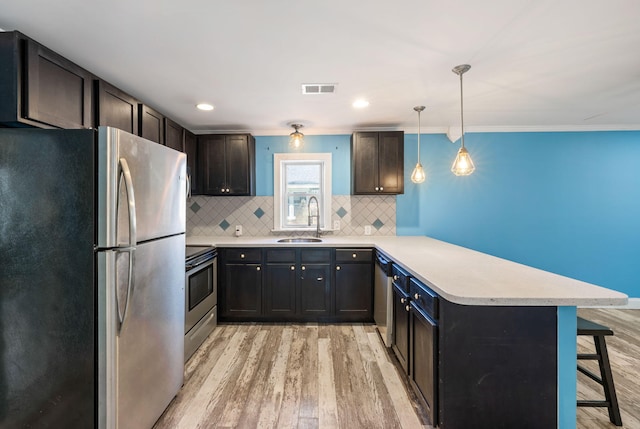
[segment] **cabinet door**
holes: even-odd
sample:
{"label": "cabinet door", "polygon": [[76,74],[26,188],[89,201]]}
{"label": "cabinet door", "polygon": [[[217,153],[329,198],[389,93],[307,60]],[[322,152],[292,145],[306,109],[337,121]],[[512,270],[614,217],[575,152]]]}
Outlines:
{"label": "cabinet door", "polygon": [[437,373],[437,327],[434,321],[416,309],[412,307],[410,314],[410,321],[411,325],[410,332],[410,377],[411,383],[421,400],[430,419],[432,425],[437,425],[436,414],[437,407],[436,402],[436,390],[438,382]]}
{"label": "cabinet door", "polygon": [[372,271],[373,267],[371,263],[347,263],[336,265],[334,291],[335,289],[335,306],[336,318],[341,321],[368,322],[372,320],[372,290],[373,286],[372,277]]}
{"label": "cabinet door", "polygon": [[378,132],[363,132],[354,134],[352,144],[352,194],[374,194],[378,192]]}
{"label": "cabinet door", "polygon": [[297,275],[295,262],[282,264],[266,264],[266,290],[265,315],[270,318],[275,319],[290,319],[294,317],[296,312],[296,297],[295,293],[296,279]]}
{"label": "cabinet door", "polygon": [[96,108],[96,126],[108,126],[120,129],[138,136],[138,101],[134,98],[115,87],[102,80],[95,81],[98,102]]}
{"label": "cabinet door", "polygon": [[407,309],[409,302],[408,295],[404,292],[400,290],[394,284],[393,291],[393,341],[392,348],[401,365],[408,374],[409,366],[409,312]]}
{"label": "cabinet door", "polygon": [[379,192],[385,194],[402,194],[404,191],[404,132],[380,132],[378,142],[378,162]]}
{"label": "cabinet door", "polygon": [[187,156],[187,173],[189,177],[192,195],[198,195],[200,189],[197,165],[197,140],[196,135],[187,130],[184,130],[184,151]]}
{"label": "cabinet door", "polygon": [[226,178],[225,145],[225,135],[207,135],[205,136],[198,136],[198,148],[199,170],[199,174],[201,174],[201,184],[202,186],[201,193],[207,195],[229,195],[226,191],[227,187]]}
{"label": "cabinet door", "polygon": [[139,128],[140,136],[146,139],[157,143],[164,144],[164,116],[150,107],[143,104],[139,104]]}
{"label": "cabinet door", "polygon": [[299,281],[300,289],[300,312],[302,317],[312,321],[314,317],[322,318],[330,316],[331,312],[330,275],[330,265],[326,264],[302,264],[300,268],[300,277]]}
{"label": "cabinet door", "polygon": [[62,128],[87,128],[92,127],[92,74],[30,39],[26,43],[26,61],[24,82],[23,117],[52,126]]}
{"label": "cabinet door", "polygon": [[170,119],[165,117],[164,120],[164,129],[165,145],[169,147],[178,151],[185,151],[183,146],[184,140],[184,128],[175,122]]}
{"label": "cabinet door", "polygon": [[225,272],[224,296],[224,300],[222,308],[222,315],[228,317],[240,319],[247,318],[255,319],[262,315],[262,273],[260,264],[226,264],[224,268]]}
{"label": "cabinet door", "polygon": [[226,158],[226,174],[228,193],[232,195],[251,195],[251,170],[250,166],[253,154],[250,151],[249,135],[230,135],[226,137],[226,148],[225,152]]}

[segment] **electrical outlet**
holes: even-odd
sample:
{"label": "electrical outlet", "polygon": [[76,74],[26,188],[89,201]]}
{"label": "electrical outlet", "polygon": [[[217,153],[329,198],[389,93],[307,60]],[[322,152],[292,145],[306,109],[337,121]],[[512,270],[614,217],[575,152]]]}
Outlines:
{"label": "electrical outlet", "polygon": [[333,227],[334,230],[340,230],[341,226],[341,224],[340,220],[334,220]]}
{"label": "electrical outlet", "polygon": [[365,225],[364,228],[364,234],[367,235],[371,235],[371,225]]}
{"label": "electrical outlet", "polygon": [[235,235],[238,237],[242,236],[243,232],[243,230],[242,225],[236,225],[235,228]]}

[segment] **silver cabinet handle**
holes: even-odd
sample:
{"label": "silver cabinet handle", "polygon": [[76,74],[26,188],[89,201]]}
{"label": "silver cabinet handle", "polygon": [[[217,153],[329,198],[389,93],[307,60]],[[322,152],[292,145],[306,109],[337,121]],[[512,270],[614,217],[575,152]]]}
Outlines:
{"label": "silver cabinet handle", "polygon": [[340,266],[336,266],[336,270],[339,271],[341,270],[341,267]]}
{"label": "silver cabinet handle", "polygon": [[244,259],[245,258],[245,254],[241,254],[240,257],[242,259]]}
{"label": "silver cabinet handle", "polygon": [[317,280],[318,281],[322,281],[323,279],[323,277],[317,277],[316,281]]}
{"label": "silver cabinet handle", "polygon": [[414,298],[415,300],[419,300],[420,299],[420,295],[417,293],[415,293]]}
{"label": "silver cabinet handle", "polygon": [[380,191],[383,191],[383,187],[380,187]]}
{"label": "silver cabinet handle", "polygon": [[357,258],[357,254],[355,253],[353,253],[352,256],[352,258],[355,258],[353,259]]}
{"label": "silver cabinet handle", "polygon": [[408,313],[410,311],[410,307],[411,306],[407,305],[406,304],[405,309]]}
{"label": "silver cabinet handle", "polygon": [[261,269],[260,265],[259,267],[258,265],[256,268],[257,271],[260,271]]}
{"label": "silver cabinet handle", "polygon": [[401,303],[403,304],[407,303],[407,299],[403,297],[402,299],[401,297]]}
{"label": "silver cabinet handle", "polygon": [[375,191],[378,191],[379,189],[379,187],[375,187]]}
{"label": "silver cabinet handle", "polygon": [[228,188],[226,188],[226,192],[229,193],[230,191],[230,189]]}
{"label": "silver cabinet handle", "polygon": [[396,275],[394,275],[393,278],[393,280],[398,280],[398,276]]}
{"label": "silver cabinet handle", "polygon": [[304,266],[302,266],[301,269],[301,270],[305,271],[303,270],[306,270],[306,267]]}
{"label": "silver cabinet handle", "polygon": [[294,271],[292,270],[295,270],[295,266],[291,266],[290,269],[290,270]]}

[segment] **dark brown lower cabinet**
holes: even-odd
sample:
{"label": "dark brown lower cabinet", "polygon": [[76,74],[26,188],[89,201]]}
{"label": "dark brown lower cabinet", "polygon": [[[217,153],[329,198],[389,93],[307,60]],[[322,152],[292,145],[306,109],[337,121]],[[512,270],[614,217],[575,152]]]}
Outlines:
{"label": "dark brown lower cabinet", "polygon": [[260,264],[229,264],[225,266],[225,273],[227,284],[225,299],[222,305],[225,316],[232,316],[240,318],[248,318],[261,316],[262,310],[262,273]]}
{"label": "dark brown lower cabinet", "polygon": [[372,322],[373,308],[373,251],[369,249],[336,249],[335,278],[334,286],[335,294],[335,314],[341,321],[364,322]]}
{"label": "dark brown lower cabinet", "polygon": [[408,294],[396,285],[393,285],[393,337],[392,348],[402,368],[407,374],[409,370],[409,299]]}
{"label": "dark brown lower cabinet", "polygon": [[331,299],[330,264],[314,264],[302,264],[300,268],[300,307],[300,315],[303,320],[311,321],[321,319],[329,318],[331,315]]}
{"label": "dark brown lower cabinet", "polygon": [[295,316],[296,310],[296,298],[295,289],[296,279],[295,262],[290,264],[266,264],[265,315],[270,318],[277,319],[281,318],[288,319]]}
{"label": "dark brown lower cabinet", "polygon": [[437,421],[437,396],[436,396],[438,381],[437,374],[437,362],[438,358],[437,351],[437,323],[412,304],[410,312],[410,367],[409,372],[411,384],[418,396],[431,422],[435,424]]}

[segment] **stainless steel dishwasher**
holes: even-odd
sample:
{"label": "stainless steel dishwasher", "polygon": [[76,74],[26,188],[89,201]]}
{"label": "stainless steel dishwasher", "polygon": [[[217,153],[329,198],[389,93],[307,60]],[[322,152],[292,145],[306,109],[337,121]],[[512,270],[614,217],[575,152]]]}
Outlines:
{"label": "stainless steel dishwasher", "polygon": [[376,251],[376,261],[374,285],[374,320],[380,335],[386,347],[391,347],[392,343],[393,329],[393,292],[391,272],[392,266],[392,262],[384,255]]}

